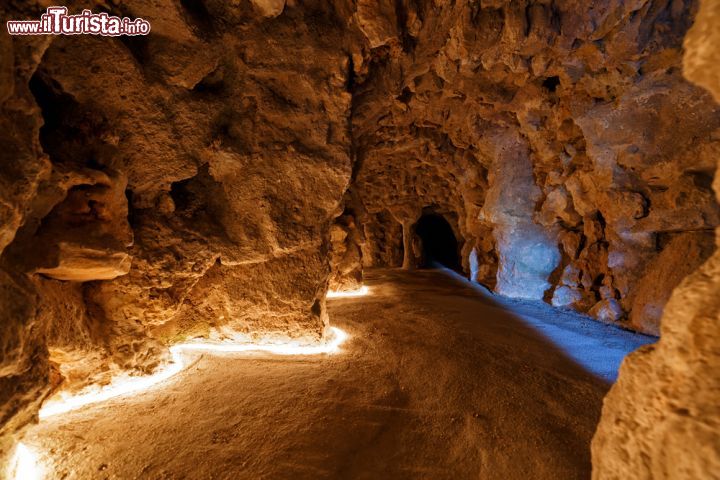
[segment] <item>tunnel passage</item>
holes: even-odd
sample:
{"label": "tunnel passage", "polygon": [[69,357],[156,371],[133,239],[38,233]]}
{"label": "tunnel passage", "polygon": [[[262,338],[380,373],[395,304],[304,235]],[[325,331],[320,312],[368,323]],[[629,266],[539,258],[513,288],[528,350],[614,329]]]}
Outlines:
{"label": "tunnel passage", "polygon": [[446,219],[441,215],[432,213],[433,214],[425,214],[420,218],[415,227],[415,232],[420,241],[422,248],[422,256],[419,263],[420,268],[431,268],[438,263],[453,270],[460,271],[461,267],[458,242],[450,225]]}

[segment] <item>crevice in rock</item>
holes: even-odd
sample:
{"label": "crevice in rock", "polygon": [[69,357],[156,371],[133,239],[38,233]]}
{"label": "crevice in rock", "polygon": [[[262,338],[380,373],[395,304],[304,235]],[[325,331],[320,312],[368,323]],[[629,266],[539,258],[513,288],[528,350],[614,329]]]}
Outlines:
{"label": "crevice in rock", "polygon": [[552,93],[556,92],[558,87],[561,84],[559,76],[552,76],[544,79],[542,85],[546,90]]}
{"label": "crevice in rock", "polygon": [[188,22],[199,35],[212,35],[215,31],[213,16],[209,12],[204,0],[180,0],[180,4],[187,15]]}
{"label": "crevice in rock", "polygon": [[141,36],[122,36],[119,40],[136,61],[141,71],[146,72],[151,63],[152,58],[151,56],[150,43],[147,37]]}

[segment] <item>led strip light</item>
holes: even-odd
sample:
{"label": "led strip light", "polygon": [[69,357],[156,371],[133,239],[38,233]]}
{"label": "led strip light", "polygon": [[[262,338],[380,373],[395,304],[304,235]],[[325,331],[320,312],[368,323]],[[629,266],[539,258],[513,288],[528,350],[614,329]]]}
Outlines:
{"label": "led strip light", "polygon": [[327,298],[339,298],[354,297],[358,297],[366,295],[369,293],[369,286],[363,286],[360,288],[355,290],[345,291],[333,291],[331,290],[327,292]]}
{"label": "led strip light", "polygon": [[[142,377],[123,377],[114,379],[109,385],[71,395],[59,395],[57,399],[52,399],[44,404],[39,413],[39,418],[42,419],[76,410],[88,405],[142,391],[171,378],[183,370],[188,365],[183,354],[194,352],[236,353],[255,352],[265,352],[277,355],[312,355],[337,353],[349,336],[346,332],[336,327],[330,327],[331,334],[328,340],[316,345],[304,345],[299,343],[269,344],[240,343],[236,344],[226,343],[209,343],[193,342],[173,345],[170,349],[172,360],[167,366],[154,374]],[[38,454],[20,441],[16,446],[8,468],[7,478],[15,480],[41,480],[43,476],[43,469],[38,459]]]}

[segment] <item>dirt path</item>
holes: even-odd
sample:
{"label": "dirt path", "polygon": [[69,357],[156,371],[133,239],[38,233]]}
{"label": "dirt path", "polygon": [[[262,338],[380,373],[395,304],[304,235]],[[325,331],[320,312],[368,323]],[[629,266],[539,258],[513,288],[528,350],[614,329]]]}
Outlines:
{"label": "dirt path", "polygon": [[115,400],[47,420],[32,431],[25,442],[42,454],[51,478],[304,479],[332,478],[343,479],[568,479],[589,477],[589,445],[608,384],[571,358],[587,351],[590,369],[611,378],[622,355],[648,339],[526,302],[504,302],[497,306],[477,291],[438,272],[375,271],[369,275],[370,296],[329,301],[331,320],[352,336],[340,355],[315,357],[275,357],[267,354],[206,356],[168,382],[138,396]]}

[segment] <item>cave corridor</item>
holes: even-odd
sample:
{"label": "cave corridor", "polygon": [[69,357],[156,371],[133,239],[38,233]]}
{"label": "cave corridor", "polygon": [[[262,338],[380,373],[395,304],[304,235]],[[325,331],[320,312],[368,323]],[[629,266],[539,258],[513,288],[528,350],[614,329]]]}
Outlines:
{"label": "cave corridor", "polygon": [[115,0],[108,2],[70,0],[61,7],[18,1],[0,3],[0,373],[0,479],[467,479],[720,480],[720,253],[716,249],[720,219],[716,170],[720,153],[720,4],[715,0],[252,0]]}
{"label": "cave corridor", "polygon": [[421,255],[420,266],[426,268],[431,267],[437,264],[456,271],[461,270],[461,262],[459,256],[459,248],[457,240],[451,226],[442,215],[434,214],[424,214],[418,221],[415,226],[415,233],[420,241]]}

